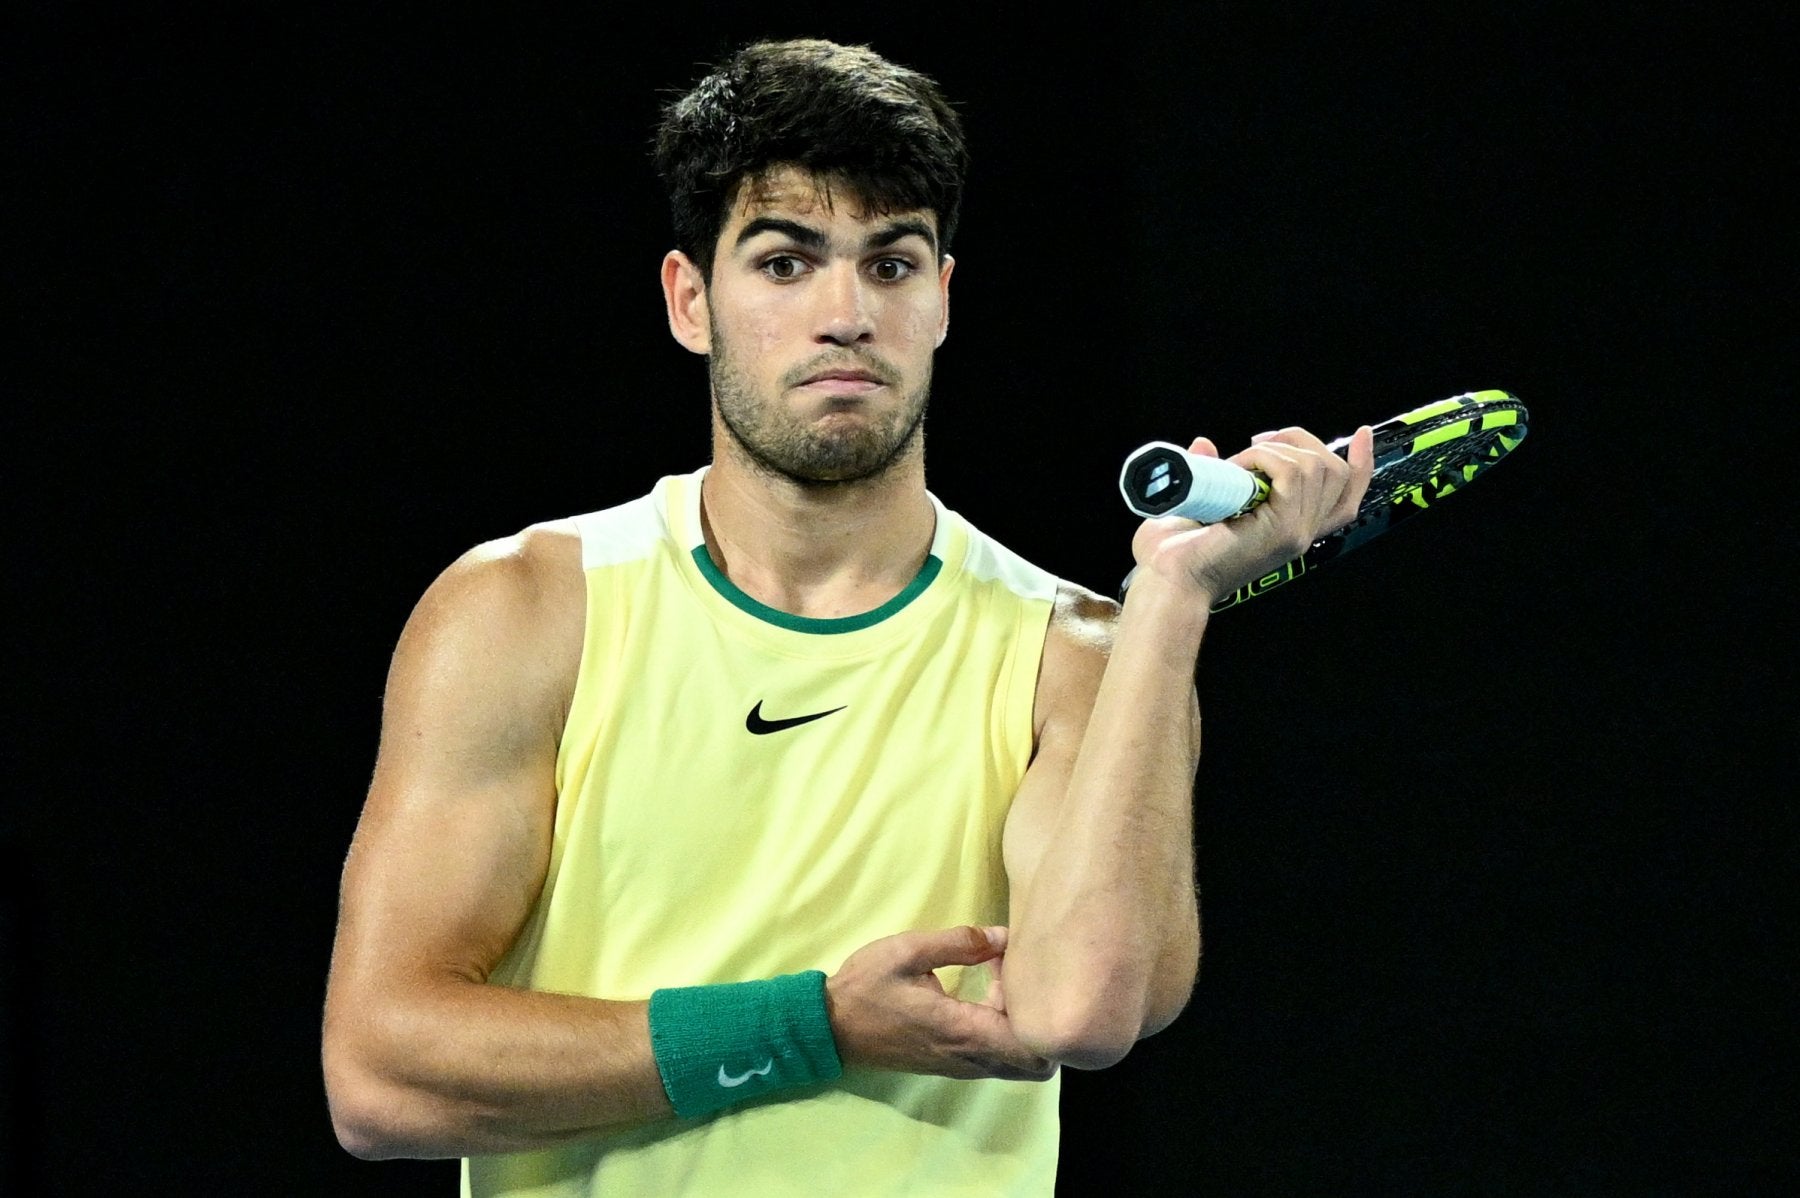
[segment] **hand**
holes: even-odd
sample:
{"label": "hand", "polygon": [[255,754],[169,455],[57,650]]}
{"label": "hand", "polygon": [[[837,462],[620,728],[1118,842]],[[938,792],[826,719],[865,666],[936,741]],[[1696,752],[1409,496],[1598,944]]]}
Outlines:
{"label": "hand", "polygon": [[[1251,446],[1230,458],[1236,464],[1261,471],[1270,481],[1269,499],[1250,512],[1221,523],[1205,525],[1173,516],[1146,520],[1134,536],[1133,553],[1141,571],[1202,590],[1210,602],[1300,556],[1316,540],[1353,520],[1373,472],[1372,429],[1363,425],[1350,440],[1347,461],[1306,430],[1294,427],[1257,435]],[[1215,458],[1219,454],[1211,439],[1200,437],[1191,442],[1190,452]]]}
{"label": "hand", "polygon": [[[960,1079],[993,1078],[1041,1081],[1055,1075],[1056,1064],[1028,1051],[1012,1033],[997,975],[1008,933],[1004,927],[961,927],[942,930],[906,932],[879,939],[854,952],[826,983],[828,1010],[840,1058],[846,1066],[934,1075]],[[948,996],[932,970],[949,965],[969,966],[989,962],[995,979],[984,1002],[967,1002]]]}

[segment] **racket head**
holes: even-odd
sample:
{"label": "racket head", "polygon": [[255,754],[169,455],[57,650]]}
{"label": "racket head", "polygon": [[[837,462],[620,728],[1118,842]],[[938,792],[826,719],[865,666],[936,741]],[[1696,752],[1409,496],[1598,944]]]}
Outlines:
{"label": "racket head", "polygon": [[[1355,549],[1463,489],[1511,453],[1528,433],[1529,411],[1520,399],[1508,391],[1492,389],[1463,393],[1409,410],[1373,427],[1374,470],[1356,517],[1346,526],[1314,542],[1304,554],[1214,603],[1212,611],[1224,610],[1284,584]],[[1351,438],[1343,437],[1331,444],[1332,451],[1345,455]]]}

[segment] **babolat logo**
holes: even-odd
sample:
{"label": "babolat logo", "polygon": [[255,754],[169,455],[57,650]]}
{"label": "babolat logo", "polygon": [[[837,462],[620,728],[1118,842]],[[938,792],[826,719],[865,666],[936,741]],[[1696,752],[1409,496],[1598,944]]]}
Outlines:
{"label": "babolat logo", "polygon": [[1281,568],[1251,582],[1245,587],[1246,597],[1256,596],[1301,576],[1306,570],[1304,558],[1296,558]]}
{"label": "babolat logo", "polygon": [[1294,559],[1279,569],[1250,582],[1214,604],[1210,610],[1214,612],[1221,611],[1299,577],[1307,570],[1304,557]]}

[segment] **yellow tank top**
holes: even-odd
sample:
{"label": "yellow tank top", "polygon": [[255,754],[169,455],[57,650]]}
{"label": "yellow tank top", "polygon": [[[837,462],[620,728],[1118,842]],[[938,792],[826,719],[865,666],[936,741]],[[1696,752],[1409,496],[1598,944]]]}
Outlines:
{"label": "yellow tank top", "polygon": [[[898,931],[1008,922],[1001,828],[1032,751],[1035,682],[1057,580],[996,543],[932,497],[937,523],[929,558],[915,581],[878,609],[843,619],[798,618],[760,604],[725,579],[705,551],[699,517],[701,471],[662,479],[645,498],[578,518],[587,591],[586,641],[555,772],[559,794],[548,874],[533,916],[494,978],[495,983],[621,1000],[645,999],[658,987],[734,982],[817,968],[831,975],[855,948]],[[857,1195],[1051,1195],[1058,1147],[1058,1082],[965,1081],[850,1069],[831,1084],[777,1093],[695,1122],[676,1120],[553,1150],[465,1160],[464,1196]],[[942,969],[946,990],[971,1000],[985,993],[987,971]]]}

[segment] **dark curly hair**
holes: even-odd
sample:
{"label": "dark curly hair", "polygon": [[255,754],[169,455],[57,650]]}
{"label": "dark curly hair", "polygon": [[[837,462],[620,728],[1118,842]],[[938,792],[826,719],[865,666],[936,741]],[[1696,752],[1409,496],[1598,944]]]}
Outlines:
{"label": "dark curly hair", "polygon": [[892,62],[867,48],[814,39],[754,42],[733,53],[683,95],[664,106],[654,140],[653,160],[670,199],[676,245],[709,279],[717,240],[738,189],[788,165],[804,170],[830,188],[841,188],[877,212],[927,208],[937,215],[939,253],[947,252],[958,219],[968,156],[961,120],[932,78]]}

